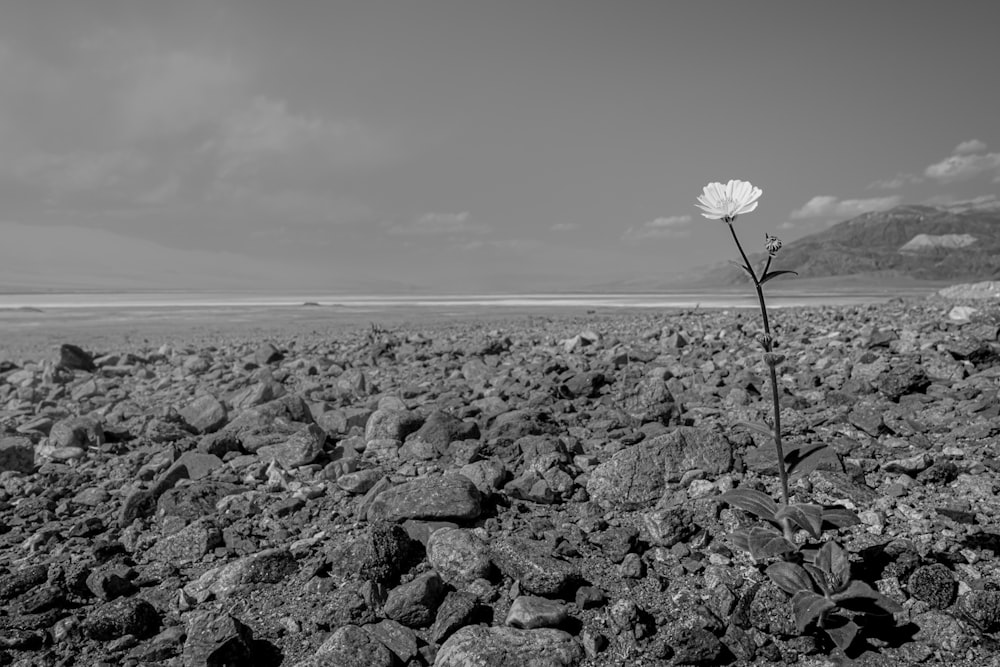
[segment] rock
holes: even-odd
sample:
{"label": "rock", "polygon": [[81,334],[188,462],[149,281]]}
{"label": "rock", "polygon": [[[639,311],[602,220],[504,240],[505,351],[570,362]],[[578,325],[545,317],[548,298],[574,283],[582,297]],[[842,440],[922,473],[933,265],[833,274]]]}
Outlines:
{"label": "rock", "polygon": [[472,593],[461,591],[450,591],[438,608],[434,623],[429,634],[431,641],[440,644],[460,628],[479,622],[489,622],[492,611],[479,603],[477,596]]}
{"label": "rock", "polygon": [[18,437],[0,437],[0,473],[7,471],[18,472],[24,474],[30,474],[34,469],[35,447],[29,438],[17,436]]}
{"label": "rock", "polygon": [[283,353],[272,343],[266,342],[258,346],[254,354],[254,361],[260,366],[264,366],[281,361],[284,357]]}
{"label": "rock", "polygon": [[466,521],[477,518],[481,511],[481,496],[474,484],[466,478],[459,475],[445,475],[445,476],[421,478],[389,488],[379,494],[367,511],[367,517],[369,521],[385,520],[398,522],[408,519],[428,519]]}
{"label": "rock", "polygon": [[118,563],[112,563],[99,566],[90,572],[86,579],[86,586],[93,595],[102,600],[107,601],[134,593],[137,589],[131,581],[137,576],[135,570],[128,566]]}
{"label": "rock", "polygon": [[262,447],[257,450],[257,455],[265,460],[273,460],[278,462],[288,470],[312,463],[322,454],[327,435],[317,424],[309,424],[298,431],[282,443]]}
{"label": "rock", "polygon": [[415,658],[418,654],[417,636],[410,628],[390,619],[384,619],[376,623],[363,627],[372,637],[385,646],[404,664]]}
{"label": "rock", "polygon": [[512,537],[497,540],[492,545],[493,560],[503,574],[519,582],[523,591],[535,595],[552,597],[564,593],[569,586],[579,578],[579,573],[576,567],[566,561],[553,557],[543,543]]}
{"label": "rock", "polygon": [[185,625],[187,638],[184,643],[183,656],[185,667],[208,667],[216,665],[228,665],[251,664],[255,659],[252,630],[238,619],[229,614],[218,614],[208,611],[194,611],[185,616]]}
{"label": "rock", "polygon": [[992,633],[1000,629],[1000,591],[992,590],[971,590],[959,597],[957,607],[965,617],[972,621],[981,632]]}
{"label": "rock", "polygon": [[505,626],[500,627],[466,626],[457,631],[441,646],[434,663],[435,667],[468,667],[472,665],[487,665],[491,667],[523,667],[527,665],[543,665],[555,667],[579,665],[584,658],[582,647],[566,632],[554,629],[523,630]]}
{"label": "rock", "polygon": [[157,542],[155,547],[150,553],[151,558],[160,562],[181,565],[197,562],[204,556],[216,548],[224,544],[223,536],[213,517],[206,517],[184,527],[175,533],[161,537]]}
{"label": "rock", "polygon": [[212,395],[201,395],[179,411],[181,418],[199,434],[206,434],[214,432],[225,426],[228,418],[228,413],[224,405]]}
{"label": "rock", "polygon": [[647,375],[636,382],[626,382],[616,383],[615,396],[615,404],[619,406],[633,419],[639,424],[653,422],[670,424],[679,422],[680,410],[667,384],[668,371],[662,367],[649,370]]}
{"label": "rock", "polygon": [[161,620],[159,612],[147,601],[136,597],[121,597],[100,605],[90,611],[83,623],[84,631],[90,638],[101,641],[110,641],[126,635],[132,635],[140,639],[144,639],[153,636],[159,628]]}
{"label": "rock", "polygon": [[406,626],[414,628],[428,626],[433,622],[437,608],[445,594],[444,583],[436,572],[428,572],[418,576],[410,582],[398,586],[390,591],[383,607],[383,612],[385,616]]}
{"label": "rock", "polygon": [[64,344],[60,346],[60,358],[57,366],[71,370],[79,370],[87,372],[93,372],[97,370],[92,355],[76,345],[70,344]]}
{"label": "rock", "polygon": [[298,667],[324,667],[328,666],[345,667],[395,667],[395,657],[391,651],[364,629],[355,625],[346,625],[334,631],[322,644],[311,659],[298,663]]}
{"label": "rock", "polygon": [[341,582],[353,577],[365,580],[370,580],[380,585],[391,586],[397,583],[400,575],[406,568],[414,554],[414,543],[403,528],[396,524],[385,522],[374,522],[360,535],[344,543],[339,543],[327,553],[326,560],[330,567],[331,575]]}
{"label": "rock", "polygon": [[951,571],[944,565],[937,563],[919,567],[908,577],[907,588],[912,596],[927,603],[932,607],[938,609],[944,609],[950,606],[955,597],[957,589],[957,584]]}
{"label": "rock", "polygon": [[365,426],[365,441],[389,439],[393,440],[404,441],[408,435],[421,427],[423,421],[420,416],[405,410],[379,408],[371,414]]}
{"label": "rock", "polygon": [[525,629],[556,627],[565,621],[568,617],[565,605],[548,599],[535,596],[519,596],[513,601],[505,621],[508,626]]}
{"label": "rock", "polygon": [[208,570],[197,579],[184,587],[185,593],[195,599],[205,600],[210,593],[220,600],[227,599],[239,586],[266,583],[278,583],[297,569],[296,561],[287,549],[269,549],[238,559],[220,567]]}
{"label": "rock", "polygon": [[63,448],[77,447],[85,450],[92,447],[98,447],[104,443],[104,431],[101,423],[97,418],[89,417],[68,417],[53,424],[49,434],[49,441],[53,446]]}
{"label": "rock", "polygon": [[490,557],[490,547],[485,539],[472,530],[457,528],[438,530],[431,534],[426,543],[427,560],[448,584],[459,587],[481,578],[487,578],[492,568]]}

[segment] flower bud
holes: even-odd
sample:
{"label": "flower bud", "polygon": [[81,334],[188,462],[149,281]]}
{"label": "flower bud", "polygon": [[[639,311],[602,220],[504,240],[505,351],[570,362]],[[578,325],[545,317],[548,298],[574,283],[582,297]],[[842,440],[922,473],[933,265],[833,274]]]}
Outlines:
{"label": "flower bud", "polygon": [[758,333],[755,337],[756,340],[761,346],[765,351],[770,351],[773,340],[773,338],[771,335],[763,333]]}
{"label": "flower bud", "polygon": [[773,256],[782,248],[782,241],[778,238],[769,234],[765,233],[765,248],[769,255]]}
{"label": "flower bud", "polygon": [[764,361],[768,366],[773,367],[777,366],[785,361],[785,357],[784,355],[767,352],[763,356]]}

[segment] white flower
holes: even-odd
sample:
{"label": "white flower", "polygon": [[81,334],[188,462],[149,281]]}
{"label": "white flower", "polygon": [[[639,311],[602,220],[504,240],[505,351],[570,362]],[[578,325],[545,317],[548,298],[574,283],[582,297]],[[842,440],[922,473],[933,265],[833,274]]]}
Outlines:
{"label": "white flower", "polygon": [[730,180],[726,185],[716,182],[711,183],[704,187],[703,194],[698,197],[698,207],[702,209],[704,217],[711,219],[721,219],[729,224],[739,215],[751,212],[756,209],[762,190],[753,186],[748,181]]}

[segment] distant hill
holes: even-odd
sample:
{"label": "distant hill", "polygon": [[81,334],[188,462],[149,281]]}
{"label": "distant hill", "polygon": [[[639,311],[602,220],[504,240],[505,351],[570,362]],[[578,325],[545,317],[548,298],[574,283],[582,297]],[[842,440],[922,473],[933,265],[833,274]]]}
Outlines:
{"label": "distant hill", "polygon": [[[883,278],[896,282],[917,281],[940,282],[994,280],[1000,278],[1000,211],[995,208],[957,211],[917,205],[905,205],[885,211],[868,213],[837,224],[825,230],[786,244],[779,253],[772,268],[797,271],[801,279],[848,279],[852,277],[876,284]],[[741,269],[731,265],[710,268],[691,280],[692,285],[725,285],[745,283],[746,279]],[[767,256],[760,254],[750,257],[755,264]]]}

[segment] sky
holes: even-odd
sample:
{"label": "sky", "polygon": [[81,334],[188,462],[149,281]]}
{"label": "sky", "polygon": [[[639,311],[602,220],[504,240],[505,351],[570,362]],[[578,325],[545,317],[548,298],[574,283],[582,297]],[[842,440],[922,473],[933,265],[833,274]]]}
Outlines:
{"label": "sky", "polygon": [[758,208],[735,223],[750,250],[769,232],[788,242],[864,212],[905,204],[991,203],[1000,192],[1000,88],[997,83],[999,5],[991,0],[844,2],[681,0],[281,0],[7,0],[0,27],[0,290],[22,287],[156,287],[437,292],[583,290],[616,281],[673,276],[730,259],[736,253],[723,224],[700,217],[694,200],[709,181],[748,180],[764,191]]}

